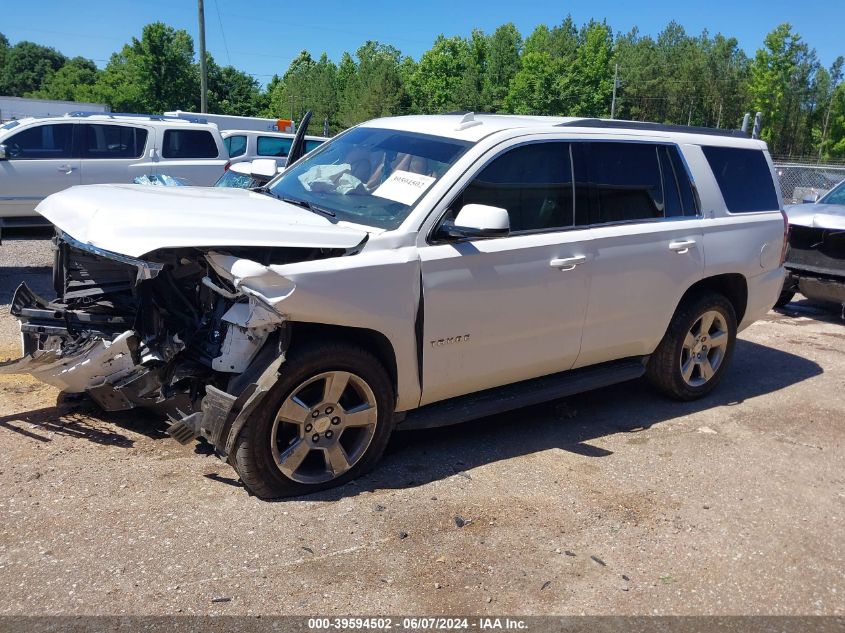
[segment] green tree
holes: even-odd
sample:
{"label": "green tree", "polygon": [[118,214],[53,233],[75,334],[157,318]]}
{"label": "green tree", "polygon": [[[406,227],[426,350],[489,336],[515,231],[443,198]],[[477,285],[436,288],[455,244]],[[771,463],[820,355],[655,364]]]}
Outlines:
{"label": "green tree", "polygon": [[579,43],[578,38],[578,30],[571,16],[567,16],[561,24],[550,29],[545,25],[540,25],[526,38],[524,46],[524,53],[546,53],[553,59],[560,59],[570,62],[574,61]]}
{"label": "green tree", "polygon": [[608,115],[611,103],[613,76],[612,64],[613,56],[613,39],[610,29],[606,24],[591,21],[580,30],[578,40],[578,45],[571,73],[563,76],[559,89],[566,114],[576,116],[599,117]]}
{"label": "green tree", "polygon": [[141,39],[134,38],[117,53],[112,55],[97,84],[96,89],[116,111],[159,112],[175,109],[197,110],[200,101],[198,76],[193,62],[194,50],[192,38],[186,31],[175,29],[160,22],[144,26]]}
{"label": "green tree", "polygon": [[338,109],[338,67],[330,61],[324,52],[316,63],[307,51],[302,51],[293,61],[282,79],[273,89],[270,96],[271,110],[275,116],[291,116],[295,119],[301,119],[305,112],[309,110],[313,112],[313,119],[314,130],[318,132],[322,130],[324,122],[328,120],[330,131],[338,129],[337,119]]}
{"label": "green tree", "polygon": [[550,53],[543,51],[523,53],[521,67],[511,81],[508,94],[505,99],[504,106],[507,111],[519,114],[537,115],[560,114],[562,107],[559,89],[559,81],[561,69],[561,61],[553,59]]}
{"label": "green tree", "polygon": [[763,125],[761,137],[769,143],[772,153],[776,155],[801,154],[805,146],[805,139],[800,137],[801,121],[806,114],[805,108],[810,92],[809,85],[818,65],[814,53],[792,29],[791,25],[783,23],[766,35],[763,48],[758,50],[751,65],[749,90],[753,108],[763,113]]}
{"label": "green tree", "polygon": [[400,73],[401,53],[394,47],[369,40],[355,52],[357,59],[355,73],[347,78],[343,91],[338,114],[340,124],[344,127],[349,127],[367,119],[398,114],[407,108],[407,98]]}
{"label": "green tree", "polygon": [[6,36],[2,33],[0,33],[0,78],[2,78],[3,72],[5,65],[6,58],[9,46],[9,41]]}
{"label": "green tree", "polygon": [[449,38],[439,35],[431,49],[423,54],[408,80],[407,88],[413,108],[419,113],[439,113],[462,108],[463,96],[464,81],[470,54],[470,48],[466,40],[457,36]]}
{"label": "green tree", "polygon": [[266,104],[262,103],[260,87],[258,81],[251,76],[231,66],[219,67],[209,54],[207,63],[208,81],[208,107],[210,112],[242,116],[257,116],[265,110]]}
{"label": "green tree", "polygon": [[44,81],[40,89],[26,95],[37,98],[76,101],[90,101],[97,96],[95,86],[99,75],[99,71],[93,61],[82,57],[76,57],[69,60],[58,70],[49,74]]}
{"label": "green tree", "polygon": [[0,76],[0,94],[15,96],[22,96],[28,93],[39,90],[47,77],[52,73],[60,69],[66,61],[66,57],[56,50],[27,41],[21,41],[12,46],[5,49],[5,59]]}
{"label": "green tree", "polygon": [[493,113],[502,109],[509,90],[510,81],[519,70],[522,45],[522,37],[514,23],[508,23],[497,28],[489,38],[487,49],[487,59],[483,90],[483,99]]}

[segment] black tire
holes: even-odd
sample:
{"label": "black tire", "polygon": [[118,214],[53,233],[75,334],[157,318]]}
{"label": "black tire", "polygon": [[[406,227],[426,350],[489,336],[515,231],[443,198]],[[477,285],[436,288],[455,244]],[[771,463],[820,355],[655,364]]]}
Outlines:
{"label": "black tire", "polygon": [[[661,342],[649,359],[646,370],[646,378],[652,386],[665,395],[677,400],[686,401],[697,399],[706,395],[718,385],[732,357],[735,345],[737,329],[736,317],[733,305],[722,295],[715,293],[709,293],[688,298],[678,308]],[[709,311],[715,311],[722,315],[727,329],[727,343],[718,366],[710,378],[700,385],[691,385],[684,378],[681,367],[685,339],[702,316]]]}
{"label": "black tire", "polygon": [[781,308],[785,306],[790,303],[795,296],[796,292],[792,290],[783,290],[780,294],[778,299],[774,305],[774,307]]}
{"label": "black tire", "polygon": [[[268,393],[260,407],[246,423],[236,442],[232,457],[232,463],[247,489],[256,496],[267,499],[304,495],[341,485],[365,473],[375,465],[384,451],[393,428],[395,399],[392,383],[385,369],[373,355],[359,347],[340,342],[307,343],[299,347],[293,345],[280,369],[278,380]],[[340,476],[320,483],[304,483],[290,478],[277,466],[271,447],[271,438],[277,413],[284,402],[301,385],[324,372],[348,372],[363,380],[371,391],[377,404],[377,422],[368,446],[355,464]]]}

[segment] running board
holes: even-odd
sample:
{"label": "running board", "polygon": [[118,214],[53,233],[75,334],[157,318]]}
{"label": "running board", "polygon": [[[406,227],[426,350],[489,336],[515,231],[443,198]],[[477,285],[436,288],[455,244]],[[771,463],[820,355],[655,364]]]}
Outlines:
{"label": "running board", "polygon": [[646,357],[633,357],[555,374],[483,391],[424,406],[407,412],[406,416],[396,427],[401,430],[434,428],[446,426],[505,412],[565,397],[641,377],[645,372]]}

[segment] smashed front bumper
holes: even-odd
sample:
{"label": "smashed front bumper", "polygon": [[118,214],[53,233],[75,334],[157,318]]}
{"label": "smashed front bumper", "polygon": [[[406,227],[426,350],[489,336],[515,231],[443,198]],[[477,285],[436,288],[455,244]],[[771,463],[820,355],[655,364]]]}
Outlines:
{"label": "smashed front bumper", "polygon": [[105,411],[120,411],[141,407],[157,410],[172,421],[167,433],[182,444],[187,443],[198,437],[204,437],[214,446],[219,456],[225,458],[231,451],[236,438],[247,418],[259,404],[276,379],[279,367],[284,360],[285,337],[280,331],[251,362],[236,384],[230,386],[231,393],[209,384],[204,385],[204,393],[191,394],[168,390],[168,382],[180,378],[169,373],[152,357],[153,363],[149,363],[139,336],[122,317],[70,310],[64,306],[46,301],[35,293],[24,283],[15,291],[10,312],[20,320],[23,358],[0,363],[0,374],[28,374],[67,393],[85,393]]}
{"label": "smashed front bumper", "polygon": [[10,311],[12,315],[20,319],[23,357],[19,360],[0,363],[0,374],[29,374],[68,393],[87,393],[106,411],[124,410],[149,403],[149,392],[138,382],[147,369],[138,366],[138,337],[122,317],[66,310],[63,306],[49,302],[37,295],[25,284],[21,284],[15,292]]}

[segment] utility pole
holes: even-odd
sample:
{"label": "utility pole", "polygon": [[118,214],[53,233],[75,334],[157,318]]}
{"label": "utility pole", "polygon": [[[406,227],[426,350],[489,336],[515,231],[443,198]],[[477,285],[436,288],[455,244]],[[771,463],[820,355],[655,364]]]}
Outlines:
{"label": "utility pole", "polygon": [[201,102],[200,109],[201,113],[207,113],[207,66],[206,53],[205,30],[204,7],[204,0],[198,0],[199,37],[200,74],[201,76]]}
{"label": "utility pole", "polygon": [[614,78],[611,109],[610,115],[610,119],[614,119],[615,117],[616,98],[617,94],[617,88],[619,84],[618,77],[618,63],[616,63],[615,66]]}

